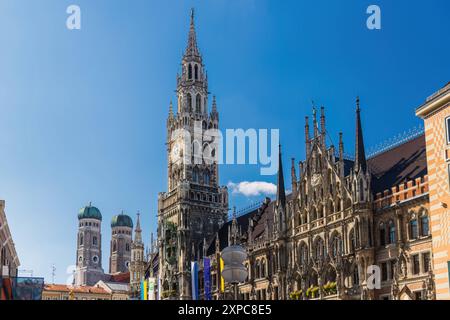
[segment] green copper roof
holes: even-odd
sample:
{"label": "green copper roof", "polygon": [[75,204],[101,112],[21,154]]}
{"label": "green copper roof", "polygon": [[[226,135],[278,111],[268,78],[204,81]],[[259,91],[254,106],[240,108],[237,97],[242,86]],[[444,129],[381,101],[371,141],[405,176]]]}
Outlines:
{"label": "green copper roof", "polygon": [[102,220],[102,216],[99,209],[90,205],[87,206],[82,208],[81,208],[78,214],[78,219],[96,219],[101,221]]}
{"label": "green copper roof", "polygon": [[112,228],[117,227],[126,227],[133,228],[133,223],[132,218],[127,215],[122,213],[118,215],[117,215],[112,218],[111,225]]}

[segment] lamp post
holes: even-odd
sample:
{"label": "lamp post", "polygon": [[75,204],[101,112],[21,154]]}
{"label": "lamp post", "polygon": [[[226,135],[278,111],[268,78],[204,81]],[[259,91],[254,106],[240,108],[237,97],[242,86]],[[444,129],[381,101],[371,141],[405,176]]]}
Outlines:
{"label": "lamp post", "polygon": [[238,300],[238,283],[243,282],[247,278],[248,274],[247,268],[242,264],[247,258],[247,254],[245,250],[242,246],[236,245],[231,245],[223,250],[221,255],[224,262],[224,268],[222,271],[222,276],[226,282],[233,285],[234,289],[234,300]]}

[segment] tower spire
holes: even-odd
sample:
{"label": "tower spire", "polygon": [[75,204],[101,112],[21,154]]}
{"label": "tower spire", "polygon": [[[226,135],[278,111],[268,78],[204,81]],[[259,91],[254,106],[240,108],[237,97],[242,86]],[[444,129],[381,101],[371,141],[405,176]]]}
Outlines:
{"label": "tower spire", "polygon": [[313,129],[314,139],[316,139],[318,137],[319,133],[317,119],[317,110],[313,100]]}
{"label": "tower spire", "polygon": [[173,110],[173,105],[172,101],[170,101],[169,110],[169,118],[172,119],[174,115]]}
{"label": "tower spire", "polygon": [[186,47],[185,57],[189,56],[193,56],[197,57],[200,56],[200,55],[197,44],[195,27],[194,16],[194,8],[191,9],[190,24],[190,28],[189,32],[187,48]]}
{"label": "tower spire", "polygon": [[367,164],[364,145],[362,128],[360,114],[360,99],[358,95],[356,102],[356,128],[355,151],[355,164],[354,168],[355,172],[359,172],[360,168],[365,173],[367,168]]}
{"label": "tower spire", "polygon": [[284,210],[285,208],[286,202],[286,198],[284,180],[283,170],[282,166],[282,162],[281,145],[279,145],[279,165],[277,183],[277,205],[280,206],[280,204]]}
{"label": "tower spire", "polygon": [[136,225],[135,230],[135,238],[134,242],[137,243],[142,243],[142,232],[140,224],[140,214],[138,210],[137,217]]}
{"label": "tower spire", "polygon": [[217,96],[213,95],[212,108],[212,112],[213,114],[217,114],[217,108],[216,97]]}
{"label": "tower spire", "polygon": [[292,193],[295,194],[296,194],[297,188],[297,179],[295,165],[295,158],[292,158],[291,161],[291,175]]}

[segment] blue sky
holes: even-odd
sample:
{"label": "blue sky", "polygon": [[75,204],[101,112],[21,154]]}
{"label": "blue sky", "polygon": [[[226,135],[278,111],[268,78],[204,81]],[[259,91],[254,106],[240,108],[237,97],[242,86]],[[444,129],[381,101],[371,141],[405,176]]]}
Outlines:
{"label": "blue sky", "polygon": [[[414,110],[427,97],[449,81],[450,69],[447,56],[450,51],[448,16],[450,5],[447,0],[413,1],[364,0],[332,1],[216,0],[212,1],[86,0],[48,0],[44,1],[2,0],[0,4],[0,198],[6,200],[6,211],[23,269],[32,269],[35,276],[44,276],[51,282],[51,264],[56,264],[56,282],[65,282],[67,267],[74,263],[78,209],[91,201],[103,212],[103,268],[108,271],[110,218],[122,210],[134,216],[139,209],[143,215],[144,241],[149,241],[150,231],[155,229],[158,192],[166,190],[165,125],[169,101],[175,98],[176,76],[187,39],[190,7],[195,7],[198,41],[209,76],[209,89],[217,98],[222,128],[279,128],[283,147],[285,174],[289,176],[290,158],[304,159],[304,116],[311,113],[311,100],[326,107],[328,132],[336,143],[339,131],[343,130],[346,152],[353,153],[354,111],[355,96],[360,95],[366,148],[375,145],[421,123],[414,115]],[[252,181],[276,182],[276,176],[260,177],[258,166],[221,166],[221,183]],[[372,32],[366,28],[366,8],[371,4],[380,5],[382,15],[382,30]],[[66,29],[66,8],[71,4],[80,5],[82,15],[82,29],[76,32]],[[242,207],[262,198],[233,195],[230,204]],[[291,180],[286,177],[287,189]]]}

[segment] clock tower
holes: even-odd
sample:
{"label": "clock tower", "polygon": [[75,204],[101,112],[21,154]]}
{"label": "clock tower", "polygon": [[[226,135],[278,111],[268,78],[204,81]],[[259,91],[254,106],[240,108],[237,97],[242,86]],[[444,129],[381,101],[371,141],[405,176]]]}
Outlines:
{"label": "clock tower", "polygon": [[226,187],[219,186],[218,164],[214,159],[219,152],[210,140],[208,133],[218,129],[219,117],[214,96],[210,111],[208,105],[208,80],[202,57],[198,48],[194,20],[194,13],[192,9],[188,42],[181,64],[181,73],[177,77],[177,89],[176,112],[172,103],[170,103],[167,127],[168,190],[158,195],[158,235],[159,257],[159,273],[161,284],[161,298],[191,299],[190,261],[198,261],[201,257],[205,241],[211,239],[226,220],[228,208],[228,192]]}

